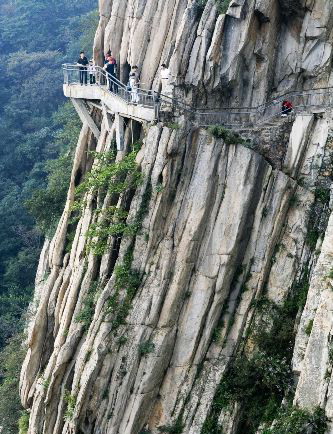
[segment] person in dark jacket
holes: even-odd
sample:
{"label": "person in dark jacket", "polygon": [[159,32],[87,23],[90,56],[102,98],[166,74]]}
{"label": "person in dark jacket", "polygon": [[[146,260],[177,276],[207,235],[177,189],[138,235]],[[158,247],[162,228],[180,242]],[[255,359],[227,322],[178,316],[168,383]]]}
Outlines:
{"label": "person in dark jacket", "polygon": [[106,65],[109,61],[109,56],[110,58],[112,54],[111,50],[107,50],[109,51],[105,54],[104,59],[104,65]]}
{"label": "person in dark jacket", "polygon": [[115,83],[117,82],[116,75],[116,69],[117,65],[114,58],[110,57],[108,62],[104,67],[107,73],[108,77],[109,90],[114,93],[118,93],[118,85]]}
{"label": "person in dark jacket", "polygon": [[80,54],[80,58],[78,59],[77,64],[78,65],[80,66],[79,70],[80,78],[80,84],[83,85],[83,82],[86,86],[87,84],[88,74],[87,70],[87,66],[89,63],[87,57],[86,57],[84,52],[82,51]]}

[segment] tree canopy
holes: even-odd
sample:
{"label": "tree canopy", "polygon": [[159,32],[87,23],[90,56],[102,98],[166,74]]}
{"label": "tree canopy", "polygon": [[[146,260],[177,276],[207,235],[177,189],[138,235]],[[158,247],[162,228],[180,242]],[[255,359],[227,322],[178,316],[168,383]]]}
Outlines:
{"label": "tree canopy", "polygon": [[45,233],[55,227],[61,213],[67,191],[73,151],[80,129],[80,122],[74,110],[62,95],[62,78],[61,63],[76,61],[81,49],[91,53],[93,38],[98,21],[97,0],[0,0],[0,68],[1,82],[0,105],[0,299],[0,389],[5,391],[8,384],[13,392],[10,398],[12,404],[1,401],[7,397],[0,398],[0,424],[6,425],[6,434],[17,433],[17,424],[20,408],[17,389],[18,378],[13,376],[13,370],[6,367],[5,361],[14,360],[18,345],[18,335],[22,330],[22,316],[32,296],[37,262]]}

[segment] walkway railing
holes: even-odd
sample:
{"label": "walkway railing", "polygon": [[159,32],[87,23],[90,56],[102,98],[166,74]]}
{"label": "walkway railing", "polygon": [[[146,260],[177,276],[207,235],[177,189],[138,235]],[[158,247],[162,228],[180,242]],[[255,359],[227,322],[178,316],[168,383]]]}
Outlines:
{"label": "walkway railing", "polygon": [[[158,117],[159,110],[161,103],[163,109],[163,103],[176,110],[190,114],[195,122],[200,126],[208,126],[218,124],[227,126],[231,128],[242,128],[258,126],[268,122],[272,119],[282,115],[282,101],[287,100],[292,101],[294,113],[299,114],[312,112],[316,110],[320,111],[325,108],[333,107],[333,87],[313,89],[304,91],[293,91],[283,94],[264,104],[252,107],[232,107],[212,109],[196,109],[183,101],[156,92],[152,90],[147,90],[140,87],[136,89],[131,89],[116,78],[109,75],[103,68],[96,66],[93,75],[94,85],[100,86],[106,91],[110,92],[121,98],[129,104],[133,104],[137,102],[143,106],[150,107],[155,109],[156,117]],[[65,84],[81,85],[82,79],[85,83],[85,77],[81,76],[87,74],[87,85],[90,85],[89,71],[82,71],[82,66],[65,64],[63,67]]]}
{"label": "walkway railing", "polygon": [[333,88],[321,88],[304,91],[292,91],[277,97],[271,101],[255,107],[215,109],[210,109],[197,111],[196,118],[199,125],[203,126],[207,126],[215,124],[222,124],[231,127],[242,127],[259,126],[283,114],[282,107],[282,102],[285,100],[291,101],[293,105],[293,113],[298,114],[310,113],[333,107]]}
{"label": "walkway railing", "polygon": [[[64,83],[68,85],[76,85],[89,86],[93,85],[98,86],[122,99],[127,103],[130,104],[140,103],[142,106],[147,107],[155,108],[159,102],[159,98],[157,92],[150,90],[146,90],[139,87],[135,89],[131,89],[116,78],[107,73],[104,69],[98,66],[94,66],[94,71],[90,73],[87,69],[83,69],[79,65],[63,64],[64,79]],[[92,77],[92,83],[90,80]]]}

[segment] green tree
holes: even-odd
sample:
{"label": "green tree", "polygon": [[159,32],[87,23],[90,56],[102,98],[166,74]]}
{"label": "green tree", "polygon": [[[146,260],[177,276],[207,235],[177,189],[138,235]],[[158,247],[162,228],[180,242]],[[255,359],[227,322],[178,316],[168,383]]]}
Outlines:
{"label": "green tree", "polygon": [[18,421],[21,411],[21,407],[18,395],[19,378],[20,370],[24,357],[25,350],[22,346],[22,335],[17,335],[9,341],[9,344],[0,353],[0,426],[4,426],[6,434],[17,434],[18,430]]}
{"label": "green tree", "polygon": [[[27,415],[21,412],[17,388],[19,371],[22,360],[19,334],[23,327],[22,315],[31,299],[38,257],[43,241],[43,234],[55,227],[62,210],[67,191],[73,151],[80,128],[80,122],[72,107],[66,103],[62,91],[62,80],[61,63],[75,61],[82,46],[89,53],[97,23],[96,0],[14,0],[0,0],[0,70],[2,85],[0,97],[0,314],[0,425],[6,427],[6,434],[17,433],[19,417],[21,432],[27,423]],[[31,203],[32,216],[25,206],[26,202]]]}

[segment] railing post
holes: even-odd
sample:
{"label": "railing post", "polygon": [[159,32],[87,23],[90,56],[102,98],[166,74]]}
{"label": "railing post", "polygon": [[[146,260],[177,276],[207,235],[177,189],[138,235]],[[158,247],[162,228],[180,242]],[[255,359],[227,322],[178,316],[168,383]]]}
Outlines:
{"label": "railing post", "polygon": [[171,100],[172,113],[174,113],[176,108],[175,101],[175,88],[172,84],[172,89],[171,96],[172,102]]}

